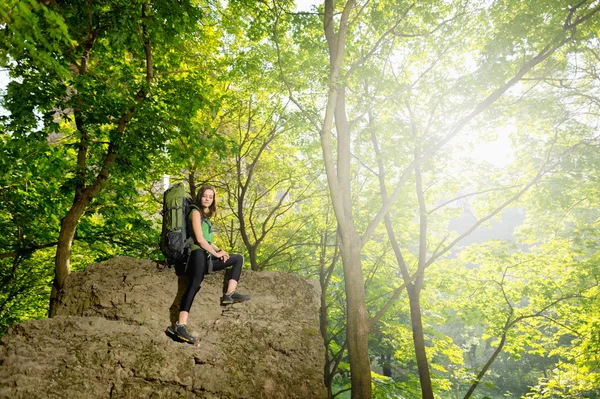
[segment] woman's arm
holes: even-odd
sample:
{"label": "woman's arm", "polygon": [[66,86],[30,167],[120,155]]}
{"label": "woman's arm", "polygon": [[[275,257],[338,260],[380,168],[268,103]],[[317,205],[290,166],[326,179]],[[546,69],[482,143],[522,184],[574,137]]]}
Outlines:
{"label": "woman's arm", "polygon": [[195,239],[199,246],[218,259],[223,254],[219,255],[219,250],[215,249],[213,245],[209,244],[203,236],[202,231],[201,218],[199,210],[194,209],[191,214],[192,224],[192,228]]}

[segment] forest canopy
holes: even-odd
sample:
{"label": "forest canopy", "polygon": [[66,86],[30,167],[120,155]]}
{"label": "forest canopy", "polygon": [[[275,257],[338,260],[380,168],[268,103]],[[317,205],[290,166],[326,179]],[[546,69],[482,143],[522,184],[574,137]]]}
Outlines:
{"label": "forest canopy", "polygon": [[61,1],[7,0],[0,4],[0,68],[5,84],[1,90],[0,139],[0,335],[15,323],[50,316],[67,274],[118,255],[160,260],[161,201],[166,182],[185,181],[193,195],[205,183],[215,185],[220,209],[215,223],[219,245],[245,255],[247,269],[277,270],[318,280],[321,288],[321,332],[326,350],[324,380],[330,398],[600,398],[600,213],[600,76],[600,1],[468,0],[417,2],[393,1],[294,1],[144,0]]}

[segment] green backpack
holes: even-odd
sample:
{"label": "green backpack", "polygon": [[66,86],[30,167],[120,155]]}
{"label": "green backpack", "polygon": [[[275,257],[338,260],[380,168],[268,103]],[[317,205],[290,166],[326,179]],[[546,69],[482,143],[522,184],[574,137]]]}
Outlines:
{"label": "green backpack", "polygon": [[191,231],[187,231],[187,227],[186,219],[193,205],[192,197],[183,182],[179,182],[169,187],[164,193],[163,198],[162,223],[162,230],[160,238],[160,247],[168,266],[187,260],[193,240],[191,237]]}

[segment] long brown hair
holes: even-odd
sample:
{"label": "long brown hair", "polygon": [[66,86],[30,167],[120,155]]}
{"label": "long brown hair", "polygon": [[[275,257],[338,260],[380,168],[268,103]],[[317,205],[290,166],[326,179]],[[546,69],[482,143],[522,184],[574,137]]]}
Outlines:
{"label": "long brown hair", "polygon": [[[214,186],[208,185],[203,185],[200,189],[196,197],[196,205],[200,210],[201,216],[204,218],[210,218],[216,214],[216,207],[217,199],[216,190]],[[212,190],[214,195],[212,204],[208,208],[208,214],[206,214],[202,205],[202,198],[206,190]]]}

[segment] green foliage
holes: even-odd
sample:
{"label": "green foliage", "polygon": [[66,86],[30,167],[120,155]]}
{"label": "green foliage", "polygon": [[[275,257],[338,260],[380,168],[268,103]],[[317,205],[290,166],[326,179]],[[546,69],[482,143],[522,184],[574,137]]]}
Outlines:
{"label": "green foliage", "polygon": [[[435,394],[442,398],[462,397],[500,344],[502,349],[477,387],[474,397],[523,396],[533,398],[598,397],[600,352],[598,292],[599,193],[597,38],[599,20],[590,1],[568,6],[557,1],[431,2],[369,1],[352,11],[341,82],[346,88],[346,111],[351,123],[351,216],[357,232],[364,232],[382,206],[381,182],[390,194],[395,186],[405,180],[399,200],[390,209],[391,224],[409,275],[417,270],[422,255],[428,262],[420,298],[425,343]],[[319,13],[295,13],[292,2],[208,2],[155,0],[142,16],[142,1],[103,0],[99,2],[10,0],[0,3],[0,64],[12,76],[1,104],[8,113],[0,119],[0,335],[13,323],[45,316],[53,271],[53,259],[61,221],[82,188],[94,183],[112,151],[118,155],[103,190],[96,194],[79,222],[70,258],[73,271],[117,255],[156,258],[163,173],[198,185],[216,183],[220,200],[219,245],[240,253],[254,252],[256,269],[275,269],[320,279],[325,300],[327,357],[332,360],[333,392],[349,388],[350,362],[345,352],[347,308],[344,279],[319,142],[324,102],[329,89],[329,56]],[[366,240],[361,255],[369,316],[374,316],[389,303],[389,309],[371,325],[369,347],[373,368],[373,394],[375,398],[421,397],[409,307],[404,289],[393,302],[391,298],[404,281],[386,229],[381,223]],[[499,210],[511,200],[527,217],[510,241],[477,239],[478,229],[465,247],[450,222],[470,214],[468,228],[485,219],[484,227],[502,219]],[[566,44],[457,132],[456,127],[543,48],[567,40]],[[422,233],[415,174],[403,175],[414,158],[434,153],[420,164],[427,229]],[[512,158],[499,165],[482,149],[505,137],[511,144]],[[147,80],[145,41],[151,46],[153,77]],[[434,146],[456,134],[440,150]],[[427,239],[424,249],[419,247],[421,234]],[[383,365],[392,377],[379,375]],[[522,196],[517,194],[540,176]]]}
{"label": "green foliage", "polygon": [[421,397],[421,393],[418,380],[414,374],[407,374],[406,376],[394,379],[372,373],[373,389],[373,399],[391,399],[395,398],[410,399],[417,399]]}
{"label": "green foliage", "polygon": [[[193,135],[193,115],[198,112],[208,112],[213,105],[212,84],[205,83],[209,70],[200,68],[198,59],[215,51],[216,34],[198,23],[210,14],[197,3],[181,2],[176,5],[163,1],[147,2],[54,2],[50,5],[26,1],[8,1],[0,5],[4,26],[0,48],[1,65],[9,69],[12,78],[2,104],[9,113],[2,117],[0,222],[6,233],[1,240],[3,286],[2,331],[14,321],[43,316],[47,307],[49,280],[53,274],[53,258],[46,253],[56,246],[63,216],[80,197],[82,190],[109,175],[103,191],[93,197],[78,226],[71,255],[71,267],[77,271],[92,263],[118,255],[149,257],[157,254],[157,204],[151,197],[153,184],[162,174],[167,155],[165,143],[184,134]],[[36,270],[22,278],[22,269]],[[43,263],[33,268],[31,258]],[[34,313],[28,310],[33,304],[40,310]],[[43,248],[45,257],[36,256]],[[44,286],[43,294],[33,296]]]}
{"label": "green foliage", "polygon": [[53,269],[48,267],[53,255],[51,250],[46,249],[14,259],[0,259],[0,282],[2,282],[2,289],[0,293],[0,334],[4,333],[12,324],[26,320],[46,317],[51,285],[53,276]]}

